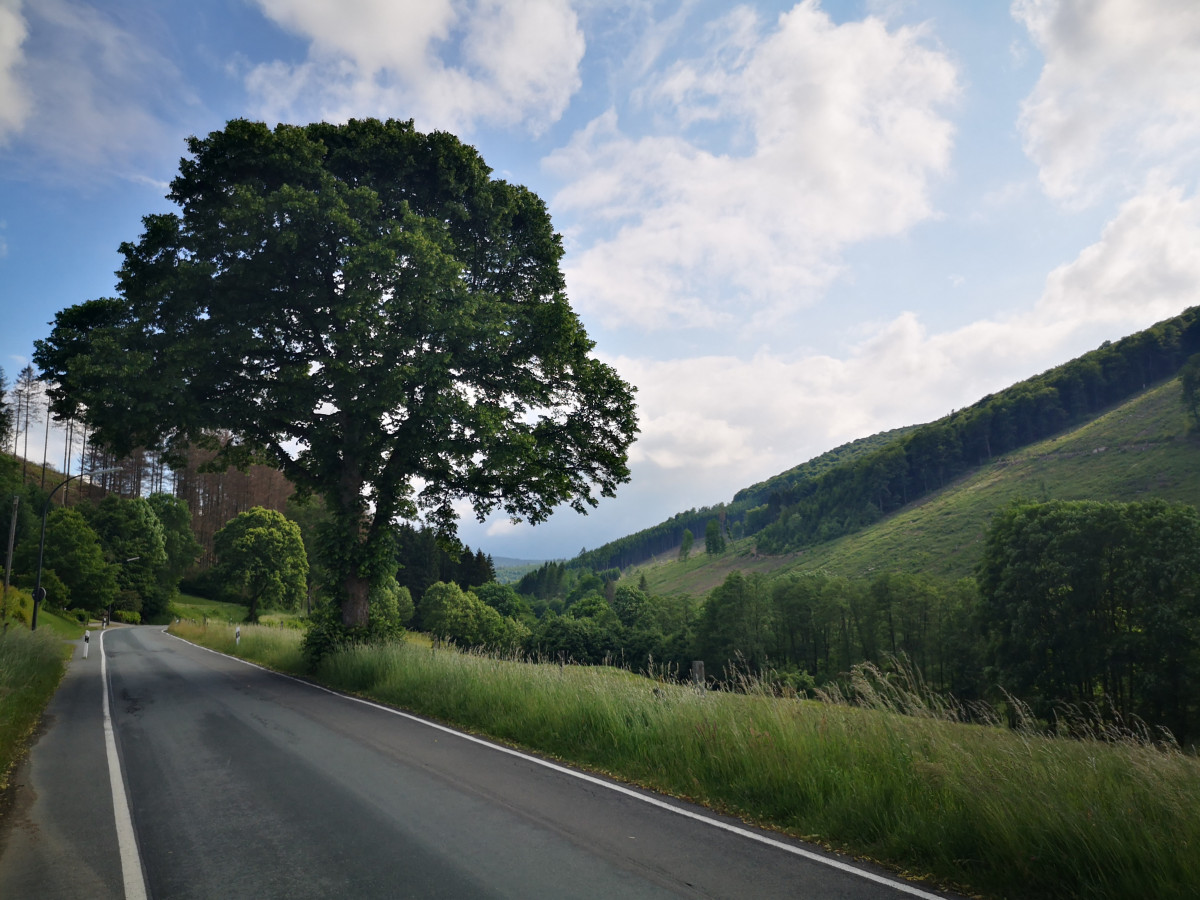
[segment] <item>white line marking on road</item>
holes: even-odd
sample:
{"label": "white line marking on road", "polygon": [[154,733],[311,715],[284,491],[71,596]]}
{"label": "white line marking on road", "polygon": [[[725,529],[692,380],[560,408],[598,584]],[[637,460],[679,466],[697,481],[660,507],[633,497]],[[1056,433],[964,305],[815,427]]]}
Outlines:
{"label": "white line marking on road", "polygon": [[930,893],[907,883],[855,867],[850,864],[693,811],[676,806],[646,793],[575,770],[560,765],[382,704],[344,693],[193,643],[170,633],[164,629],[162,633],[189,645],[334,696],[382,711],[524,760],[565,775],[599,786],[662,809],[806,859],[885,886],[924,900],[946,900],[944,895]]}
{"label": "white line marking on road", "polygon": [[125,896],[126,900],[146,900],[147,892],[142,867],[115,742],[115,736],[110,711],[109,688],[104,647],[104,637],[106,632],[102,630],[100,634],[100,647],[103,702],[103,723],[121,866]]}

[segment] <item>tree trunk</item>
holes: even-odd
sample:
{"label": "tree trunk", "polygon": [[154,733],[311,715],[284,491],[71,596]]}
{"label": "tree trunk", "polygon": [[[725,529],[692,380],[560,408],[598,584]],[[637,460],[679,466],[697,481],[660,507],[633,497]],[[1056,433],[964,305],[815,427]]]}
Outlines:
{"label": "tree trunk", "polygon": [[341,601],[342,623],[345,628],[367,628],[369,621],[369,577],[363,575],[361,568],[369,527],[364,511],[362,465],[353,450],[356,438],[354,423],[347,419],[344,423],[346,437],[342,457],[342,468],[339,480],[337,497],[340,537],[346,544],[342,552],[353,550],[349,556],[347,567],[343,571],[343,591]]}
{"label": "tree trunk", "polygon": [[368,627],[369,607],[368,601],[369,579],[355,574],[346,575],[343,585],[344,593],[342,605],[342,625],[347,628],[364,628]]}

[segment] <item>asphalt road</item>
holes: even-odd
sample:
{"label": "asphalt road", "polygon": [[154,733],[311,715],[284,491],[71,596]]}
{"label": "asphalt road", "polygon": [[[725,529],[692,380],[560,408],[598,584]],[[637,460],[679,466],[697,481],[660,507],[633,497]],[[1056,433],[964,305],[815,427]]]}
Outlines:
{"label": "asphalt road", "polygon": [[[910,886],[881,883],[789,851],[789,847],[843,864],[818,849],[746,828],[702,809],[571,771],[252,667],[176,640],[154,627],[110,629],[105,638],[113,726],[147,894],[155,898],[401,898],[628,898],[697,897],[892,900],[912,895]],[[103,733],[99,642],[93,638],[89,660],[76,658],[49,711],[46,728],[17,777],[19,787],[0,841],[0,898],[125,897]]]}

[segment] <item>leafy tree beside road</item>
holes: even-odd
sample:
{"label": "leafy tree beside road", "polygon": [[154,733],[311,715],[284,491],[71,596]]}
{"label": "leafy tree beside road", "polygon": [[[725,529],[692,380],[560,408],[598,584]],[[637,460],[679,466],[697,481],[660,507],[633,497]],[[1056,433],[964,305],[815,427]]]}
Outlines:
{"label": "leafy tree beside road", "polygon": [[[94,610],[107,608],[116,601],[118,594],[118,568],[106,560],[101,542],[82,514],[76,508],[56,508],[49,513],[46,524],[43,583],[49,602],[57,606]],[[33,573],[36,569],[39,541],[31,538],[23,543],[16,562],[19,570]]]}
{"label": "leafy tree beside road", "polygon": [[542,201],[526,189],[495,179],[475,150],[444,133],[422,134],[409,122],[371,120],[275,127],[237,119],[205,138],[192,138],[169,195],[180,211],[146,217],[139,241],[123,244],[118,298],[89,301],[62,311],[35,353],[58,414],[86,418],[96,441],[121,455],[140,445],[178,459],[189,444],[212,445],[221,428],[232,436],[218,446],[217,465],[270,461],[303,492],[322,496],[331,518],[320,545],[343,628],[367,629],[370,589],[391,575],[393,522],[423,515],[445,532],[454,531],[453,501],[466,499],[480,516],[498,510],[538,523],[562,503],[583,512],[628,480],[627,451],[637,430],[632,387],[591,355],[593,345],[568,303],[559,263],[563,250]]}
{"label": "leafy tree beside road", "polygon": [[123,498],[110,494],[94,506],[83,507],[89,523],[98,536],[110,562],[115,563],[119,592],[116,608],[136,612],[146,621],[167,614],[171,591],[163,582],[161,574],[168,561],[163,528],[149,502],[143,498]]}
{"label": "leafy tree beside road", "polygon": [[308,564],[299,527],[280,513],[260,507],[255,507],[238,515],[217,532],[214,538],[214,547],[218,562],[218,571],[228,586],[239,592],[248,606],[247,621],[257,621],[260,608],[298,609],[305,599]]}
{"label": "leafy tree beside road", "polygon": [[160,582],[170,594],[174,594],[181,578],[193,566],[202,549],[193,532],[189,507],[182,499],[160,492],[151,495],[146,499],[163,529],[164,546],[166,561],[160,572]]}

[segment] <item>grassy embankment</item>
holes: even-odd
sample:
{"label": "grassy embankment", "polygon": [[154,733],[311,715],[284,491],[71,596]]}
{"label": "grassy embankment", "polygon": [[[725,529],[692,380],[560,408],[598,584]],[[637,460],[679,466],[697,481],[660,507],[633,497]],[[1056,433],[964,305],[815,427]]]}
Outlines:
{"label": "grassy embankment", "polygon": [[[0,631],[0,791],[6,787],[9,773],[26,746],[43,711],[55,692],[73,650],[64,640],[78,640],[84,628],[78,623],[42,609],[38,615],[38,632],[31,632],[21,619],[9,617],[7,628]],[[25,621],[29,620],[33,602],[27,592],[10,589],[9,600]]]}
{"label": "grassy embankment", "polygon": [[[1200,896],[1200,762],[1173,750],[1155,748],[1129,736],[1113,741],[1053,739],[1033,733],[947,721],[936,706],[896,693],[876,692],[873,708],[779,698],[753,693],[699,692],[612,669],[526,664],[405,644],[348,651],[328,659],[317,674],[322,682],[680,797],[915,874],[995,897],[1182,898]],[[287,671],[301,671],[298,631],[244,626],[238,655]],[[232,627],[175,626],[180,636],[233,653]],[[917,706],[919,715],[899,715],[891,709]]]}
{"label": "grassy embankment", "polygon": [[832,575],[863,577],[898,571],[958,578],[974,573],[992,515],[1016,499],[1105,500],[1128,501],[1160,498],[1200,505],[1200,444],[1195,436],[1188,436],[1178,380],[1172,380],[1144,392],[1086,424],[993,461],[918,502],[857,533],[783,556],[753,558],[753,537],[735,542],[725,554],[711,559],[700,550],[684,563],[667,554],[626,574],[635,580],[644,574],[653,593],[684,592],[700,597],[722,582],[731,571],[777,573],[820,570]]}

